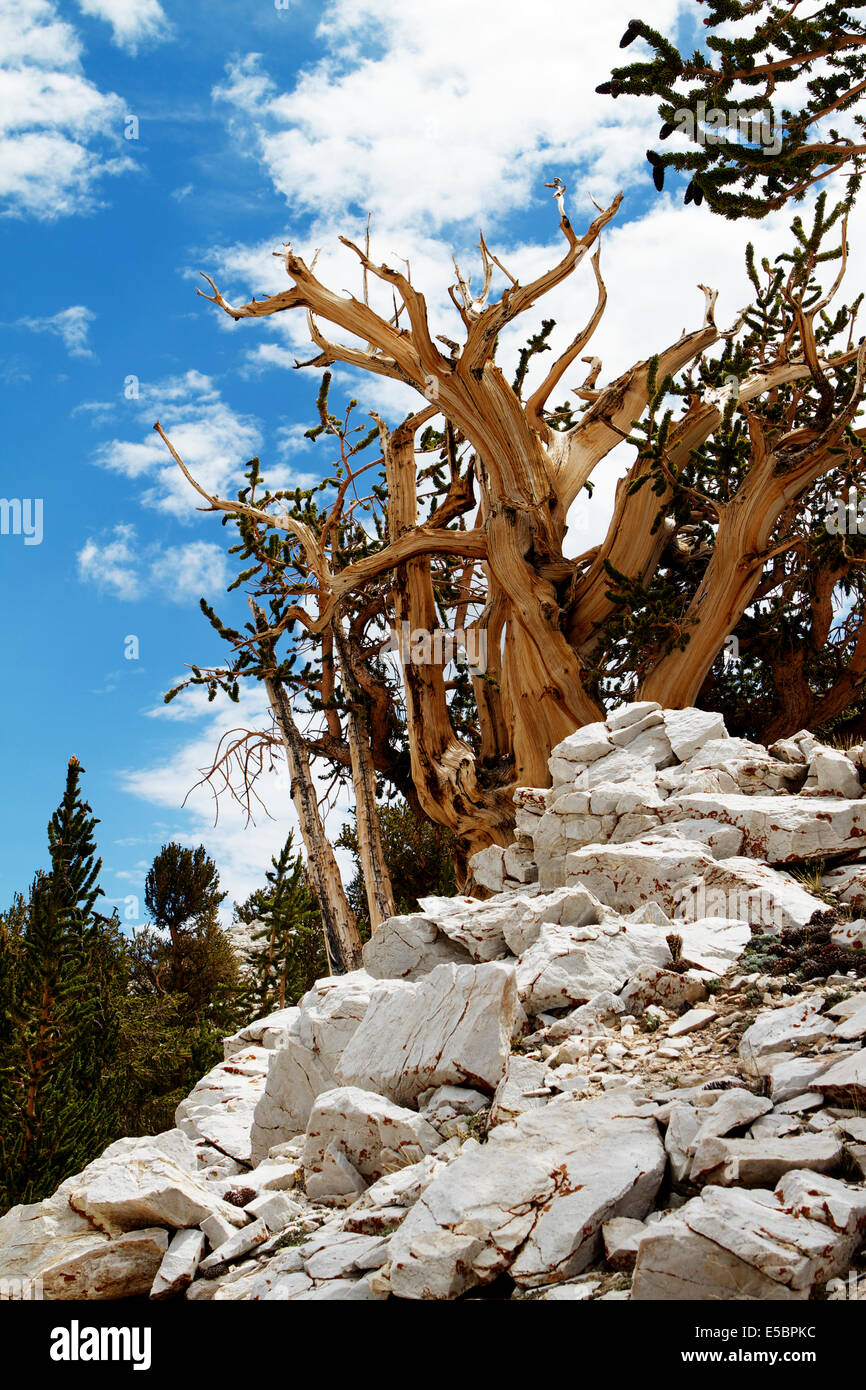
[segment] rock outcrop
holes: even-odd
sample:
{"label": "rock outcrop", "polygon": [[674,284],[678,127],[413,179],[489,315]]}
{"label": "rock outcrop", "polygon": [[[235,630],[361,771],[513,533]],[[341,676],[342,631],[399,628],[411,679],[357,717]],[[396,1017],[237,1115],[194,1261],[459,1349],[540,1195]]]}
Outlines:
{"label": "rock outcrop", "polygon": [[482,851],[471,863],[477,895],[421,899],[418,912],[385,921],[364,949],[364,969],[319,981],[296,1005],[250,1023],[225,1042],[225,1057],[177,1108],[176,1129],[154,1137],[119,1140],[43,1202],[11,1210],[0,1221],[0,1297],[297,1300],[455,1299],[485,1286],[502,1299],[803,1300],[844,1283],[866,1236],[866,925],[864,751],[830,749],[805,731],[770,748],[728,736],[720,715],[640,701],[564,739],[550,759],[551,787],[516,792],[516,842]]}

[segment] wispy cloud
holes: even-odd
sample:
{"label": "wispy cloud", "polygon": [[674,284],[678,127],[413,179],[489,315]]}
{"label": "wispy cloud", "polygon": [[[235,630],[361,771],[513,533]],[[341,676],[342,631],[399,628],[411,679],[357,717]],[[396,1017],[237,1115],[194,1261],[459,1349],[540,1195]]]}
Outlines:
{"label": "wispy cloud", "polygon": [[121,600],[133,601],[154,594],[172,602],[184,603],[203,595],[213,595],[225,589],[229,576],[228,560],[224,552],[216,543],[195,541],[175,546],[141,542],[133,524],[118,524],[105,537],[88,539],[77,555],[78,577]]}
{"label": "wispy cloud", "polygon": [[16,326],[38,333],[46,332],[59,337],[71,357],[93,358],[94,354],[88,343],[90,326],[97,316],[84,305],[73,305],[50,316],[38,317],[24,317],[15,321]]}
{"label": "wispy cloud", "polygon": [[116,45],[134,54],[138,51],[139,47],[164,41],[171,36],[172,28],[159,0],[78,0],[79,7],[84,14],[104,20],[111,25],[113,41]]}

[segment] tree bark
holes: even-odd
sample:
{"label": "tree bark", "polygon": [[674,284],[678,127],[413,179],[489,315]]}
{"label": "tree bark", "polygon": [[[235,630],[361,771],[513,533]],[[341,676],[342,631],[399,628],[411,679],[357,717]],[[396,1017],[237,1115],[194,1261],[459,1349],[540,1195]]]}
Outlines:
{"label": "tree bark", "polygon": [[371,750],[369,734],[362,713],[354,670],[350,641],[341,630],[338,617],[333,626],[334,640],[348,697],[347,730],[351,761],[351,772],[356,804],[356,822],[360,863],[365,886],[371,928],[374,933],[382,922],[395,914],[393,891],[382,844],[381,827],[376,799],[376,776]]}
{"label": "tree bark", "polygon": [[295,722],[284,687],[273,677],[265,677],[265,684],[271,707],[285,746],[291,781],[291,796],[297,811],[308,860],[309,873],[319,902],[329,963],[332,973],[339,974],[360,968],[362,964],[361,942],[355,917],[345,893],[335,855],[322,823],[305,741]]}

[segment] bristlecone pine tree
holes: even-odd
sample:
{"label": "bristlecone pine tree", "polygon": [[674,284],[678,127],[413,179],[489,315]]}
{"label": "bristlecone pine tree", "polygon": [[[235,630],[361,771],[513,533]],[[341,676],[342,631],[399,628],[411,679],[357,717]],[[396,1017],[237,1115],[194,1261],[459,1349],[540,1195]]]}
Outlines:
{"label": "bristlecone pine tree", "polygon": [[51,869],[35,878],[28,904],[19,899],[0,931],[0,1207],[37,1200],[53,1190],[61,1180],[90,1161],[116,1134],[121,1092],[113,1071],[120,1040],[119,1019],[126,979],[116,920],[96,913],[100,864],[93,834],[97,821],[80,795],[79,780],[83,769],[74,757],[69,763],[65,794],[48,827]]}
{"label": "bristlecone pine tree", "polygon": [[[706,33],[705,48],[687,54],[642,19],[631,20],[620,43],[623,48],[642,38],[652,51],[651,56],[617,68],[596,90],[615,98],[628,93],[653,98],[658,104],[661,142],[680,132],[691,144],[690,150],[647,151],[656,188],[662,190],[667,170],[690,174],[684,202],[707,205],[728,217],[763,217],[837,171],[847,177],[849,198],[857,190],[866,161],[866,120],[861,111],[866,82],[866,27],[857,7],[831,0],[817,6],[804,0],[696,0]],[[849,128],[839,133],[840,118]]]}
{"label": "bristlecone pine tree", "polygon": [[[826,497],[863,472],[863,431],[853,427],[864,393],[866,347],[853,334],[859,303],[835,306],[847,256],[847,213],[827,214],[822,198],[810,229],[796,222],[791,250],[750,270],[756,298],[729,330],[716,326],[714,292],[706,288],[704,323],[605,385],[597,358],[570,400],[552,408],[548,401],[588,345],[607,303],[597,242],[620,205],[618,196],[579,237],[564,210],[564,185],[553,181],[566,250],[560,262],[524,287],[480,241],[484,285],[477,296],[460,270],[450,294],[465,334],[441,351],[430,329],[424,297],[404,272],[379,264],[348,240],[364,271],[364,295],[334,294],[289,246],[282,254],[292,288],[268,298],[233,307],[212,284],[210,299],[237,321],[300,309],[307,313],[318,368],[343,363],[414,386],[424,404],[392,432],[376,417],[383,462],[383,484],[368,495],[381,509],[381,539],[359,558],[330,552],[321,526],[277,495],[229,500],[202,490],[158,425],[175,460],[209,507],[257,527],[255,559],[269,546],[274,560],[256,580],[276,601],[268,616],[259,608],[257,641],[276,645],[293,625],[309,640],[326,630],[347,604],[382,603],[380,638],[391,628],[429,637],[450,617],[486,639],[486,665],[470,671],[477,733],[467,737],[464,697],[455,698],[452,661],[423,640],[399,651],[403,712],[413,786],[422,813],[454,834],[466,853],[512,836],[515,785],[547,785],[549,750],[575,728],[599,718],[609,697],[653,698],[673,708],[692,705],[723,686],[718,664],[732,636],[759,654],[762,724],[782,733],[800,727],[805,706],[820,720],[854,711],[866,681],[866,644],[845,616],[860,605],[860,538],[827,534],[837,579],[817,581],[808,528],[825,535]],[[502,331],[572,274],[590,252],[598,292],[595,311],[538,379],[528,370],[549,347],[550,319],[531,335],[511,382],[494,358]],[[625,439],[634,448],[604,540],[574,560],[563,553],[568,511],[603,460]],[[366,283],[384,283],[397,308],[380,313],[369,300]],[[292,596],[277,571],[289,564],[309,575],[303,591]],[[746,681],[727,683],[745,719],[751,702]],[[764,649],[782,602],[791,604],[791,620]],[[786,674],[790,646],[802,659],[777,695],[770,684]],[[821,273],[835,261],[836,280],[822,289]],[[438,483],[427,466],[431,449],[439,454]],[[324,322],[352,341],[325,336]]]}

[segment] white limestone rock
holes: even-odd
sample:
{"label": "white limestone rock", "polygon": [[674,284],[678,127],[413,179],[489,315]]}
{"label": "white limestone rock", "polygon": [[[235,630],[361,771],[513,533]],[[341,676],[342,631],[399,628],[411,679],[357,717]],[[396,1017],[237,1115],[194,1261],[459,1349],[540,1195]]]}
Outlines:
{"label": "white limestone rock", "polygon": [[431,896],[419,900],[419,904],[428,920],[434,923],[440,932],[463,948],[464,954],[479,962],[498,960],[509,954],[505,936],[505,929],[518,923],[533,904],[534,899],[524,895],[503,895],[483,902],[469,897],[442,898]]}
{"label": "white limestone rock", "polygon": [[495,1092],[489,1118],[490,1127],[513,1120],[526,1111],[539,1108],[547,1103],[549,1095],[538,1093],[547,1089],[547,1067],[545,1062],[518,1055],[508,1057],[504,1074]]}
{"label": "white limestone rock", "polygon": [[264,1243],[269,1237],[267,1225],[263,1220],[259,1219],[248,1224],[226,1241],[221,1244],[200,1262],[199,1273],[202,1277],[211,1278],[224,1272],[227,1267]]}
{"label": "white limestone rock", "polygon": [[416,979],[443,963],[469,963],[471,956],[459,944],[442,935],[434,923],[422,913],[391,917],[383,922],[363,947],[362,954],[365,969],[373,978]]}
{"label": "white limestone rock", "polygon": [[774,1107],[769,1099],[740,1087],[735,1087],[720,1093],[718,1100],[704,1113],[695,1137],[695,1144],[712,1137],[723,1137],[735,1130],[752,1124],[755,1120],[771,1111]]}
{"label": "white limestone rock", "polygon": [[834,1025],[834,1036],[842,1041],[849,1041],[856,1040],[866,1037],[866,1000],[863,1000],[860,1009],[849,1017]]}
{"label": "white limestone rock", "polygon": [[705,712],[693,707],[688,707],[677,710],[664,710],[663,715],[665,730],[674,753],[681,763],[685,763],[710,741],[727,740],[727,733],[723,718],[720,714]]}
{"label": "white limestone rock", "polygon": [[813,752],[809,760],[807,778],[803,788],[805,794],[815,793],[820,796],[836,796],[855,800],[862,796],[862,789],[857,769],[852,761],[842,751],[828,747],[818,747]]}
{"label": "white limestone rock", "polygon": [[223,1040],[224,1058],[226,1060],[252,1046],[257,1046],[272,1050],[284,1044],[290,1032],[297,1022],[300,1012],[296,1006],[280,1010],[246,1025],[233,1035]]}
{"label": "white limestone rock", "polygon": [[317,1200],[326,1201],[329,1195],[323,1173],[325,1153],[333,1147],[343,1152],[360,1175],[369,1181],[414,1162],[440,1145],[443,1140],[438,1131],[416,1112],[401,1107],[379,1095],[354,1087],[341,1087],[324,1093],[316,1101],[308,1123],[303,1155],[305,1179],[308,1195],[314,1192]]}
{"label": "white limestone rock", "polygon": [[267,1158],[271,1147],[304,1132],[316,1097],[336,1085],[334,1077],[314,1051],[291,1039],[287,1047],[276,1052],[267,1077],[265,1089],[256,1107],[251,1132],[251,1161],[258,1166]]}
{"label": "white limestone rock", "polygon": [[[817,1092],[821,1089],[818,1084],[819,1080],[841,1058],[839,1053],[800,1057],[792,1053],[771,1053],[764,1057],[744,1058],[744,1065],[758,1076],[765,1077],[770,1096],[776,1106],[812,1091]],[[840,1060],[846,1064],[849,1058],[843,1055]]]}
{"label": "white limestone rock", "polygon": [[338,976],[326,977],[317,981],[314,987],[301,999],[297,1038],[300,1043],[313,1051],[320,1065],[332,1076],[344,1049],[365,1016],[374,989],[380,993],[389,989],[401,989],[402,982],[374,979],[364,968]]}
{"label": "white limestone rock", "polygon": [[632,975],[619,997],[626,1013],[643,1014],[649,1005],[654,1004],[675,1012],[683,1005],[697,1003],[706,998],[706,989],[701,979],[690,972],[678,973],[655,965],[642,965]]}
{"label": "white limestone rock", "polygon": [[641,721],[651,714],[661,712],[661,705],[654,701],[637,701],[618,705],[608,712],[606,716],[606,725],[612,732],[626,728]]}
{"label": "white limestone rock", "polygon": [[716,859],[724,859],[739,855],[743,847],[744,832],[734,826],[718,824],[712,821],[685,818],[668,825],[657,824],[656,833],[661,836],[675,835],[705,846]]}
{"label": "white limestone rock", "polygon": [[665,1136],[665,1148],[671,1163],[671,1173],[674,1183],[681,1183],[689,1174],[694,1141],[700,1127],[700,1117],[694,1107],[684,1102],[675,1102],[671,1108]]}
{"label": "white limestone rock", "polygon": [[343,1053],[337,1073],[339,1083],[374,1091],[400,1104],[410,1103],[431,1086],[466,1083],[493,1092],[501,1079],[514,1034],[522,1018],[514,967],[498,961],[472,966],[441,965],[416,983],[400,982],[396,990],[374,989],[366,1016]]}
{"label": "white limestone rock", "polygon": [[581,927],[568,927],[544,923],[535,942],[521,956],[517,966],[517,984],[523,1006],[530,1015],[588,1001],[604,990],[616,994],[642,965],[664,967],[671,964],[671,955],[662,930],[651,924],[609,922]]}
{"label": "white limestone rock", "polygon": [[474,1285],[488,1283],[506,1269],[521,1287],[536,1287],[569,1279],[582,1272],[600,1250],[602,1224],[618,1216],[643,1217],[649,1211],[664,1172],[665,1158],[654,1120],[641,1116],[623,1092],[584,1102],[567,1100],[525,1113],[513,1122],[495,1127],[484,1147],[469,1142],[425,1191],[391,1239],[391,1285],[398,1298],[453,1298]]}
{"label": "white limestone rock", "polygon": [[193,1281],[204,1252],[205,1234],[199,1229],[181,1229],[172,1237],[150,1289],[150,1299],[158,1300],[180,1295]]}
{"label": "white limestone rock", "polygon": [[838,901],[850,905],[854,911],[859,912],[866,910],[866,861],[860,860],[852,864],[830,870],[822,875],[822,883],[825,888],[834,894]]}
{"label": "white limestone rock", "polygon": [[646,1224],[636,1219],[620,1217],[605,1223],[602,1228],[606,1260],[615,1270],[628,1271],[633,1269],[636,1261],[638,1246],[640,1240],[647,1230]]}
{"label": "white limestone rock", "polygon": [[39,1297],[52,1300],[147,1297],[168,1245],[167,1231],[154,1228],[110,1235],[96,1228],[92,1222],[69,1206],[69,1189],[78,1176],[65,1181],[52,1196],[38,1203],[13,1207],[0,1220],[0,1284],[9,1298]]}
{"label": "white limestone rock", "polygon": [[531,850],[524,846],[513,844],[506,848],[503,859],[504,872],[507,879],[511,879],[523,884],[534,883],[538,877],[538,869]]}
{"label": "white limestone rock", "polygon": [[866,1190],[862,1185],[856,1186],[838,1179],[805,1171],[792,1171],[781,1178],[775,1189],[780,1201],[794,1216],[823,1223],[839,1234],[850,1236],[862,1235],[866,1227]]}
{"label": "white limestone rock", "polygon": [[583,726],[560,743],[552,751],[552,758],[570,763],[583,765],[591,763],[613,751],[614,746],[605,723],[599,722]]}
{"label": "white limestone rock", "polygon": [[249,1046],[214,1067],[196,1085],[191,1093],[178,1106],[175,1115],[176,1125],[192,1138],[204,1140],[237,1161],[248,1165],[251,1161],[251,1132],[255,1108],[264,1092],[270,1061],[279,1055],[279,1050],[255,1046]]}
{"label": "white limestone rock", "polygon": [[673,796],[664,804],[663,814],[668,823],[690,818],[711,819],[725,825],[733,825],[742,830],[747,854],[772,864],[799,863],[857,850],[866,831],[866,802],[832,797],[805,798],[785,795],[765,796],[696,794],[691,796]]}
{"label": "white limestone rock", "polygon": [[866,1105],[866,1049],[860,1049],[834,1062],[827,1070],[822,1072],[811,1084],[813,1088],[835,1102],[855,1107],[861,1111]]}
{"label": "white limestone rock", "polygon": [[831,928],[831,941],[836,945],[851,950],[866,951],[866,920],[860,919],[849,923],[838,924]]}
{"label": "white limestone rock", "polygon": [[663,720],[661,711],[650,711],[642,717],[612,731],[611,736],[611,742],[617,747],[626,747],[633,743],[638,737],[647,731],[659,727],[663,727]]}
{"label": "white limestone rock", "polygon": [[552,1043],[577,1035],[594,1035],[605,1031],[605,1025],[627,1011],[623,996],[618,996],[609,991],[602,991],[584,1004],[577,1007],[551,1025],[547,1031],[547,1040]]}
{"label": "white limestone rock", "polygon": [[520,956],[536,942],[544,925],[561,925],[567,927],[581,927],[597,923],[606,915],[599,901],[583,888],[560,888],[552,892],[538,895],[503,922],[502,929],[505,948],[515,956]]}
{"label": "white limestone rock", "polygon": [[303,1208],[299,1203],[286,1196],[283,1191],[272,1190],[263,1192],[245,1205],[243,1209],[248,1218],[255,1220],[259,1219],[264,1221],[270,1235],[278,1234],[296,1218],[303,1214]]}
{"label": "white limestone rock", "polygon": [[844,1151],[842,1141],[828,1134],[803,1134],[771,1138],[728,1139],[709,1135],[695,1138],[693,1155],[690,1167],[690,1178],[693,1183],[712,1182],[718,1185],[746,1187],[771,1187],[785,1174],[796,1169],[809,1169],[819,1173],[830,1173],[840,1169]]}
{"label": "white limestone rock", "polygon": [[201,1221],[216,1213],[232,1225],[242,1225],[245,1219],[238,1209],[220,1198],[212,1187],[185,1171],[171,1158],[157,1150],[149,1137],[138,1140],[134,1150],[110,1148],[70,1182],[68,1198],[70,1205],[102,1229],[126,1231],[159,1225],[174,1229],[198,1226]]}
{"label": "white limestone rock", "polygon": [[504,876],[504,847],[496,845],[492,845],[475,853],[469,860],[469,866],[476,883],[481,887],[496,893],[502,891]]}
{"label": "white limestone rock", "polygon": [[786,1008],[762,1014],[742,1036],[739,1046],[739,1052],[742,1057],[759,1057],[770,1053],[789,1050],[796,1045],[818,1046],[834,1033],[834,1025],[832,1021],[821,1016],[819,1011],[823,1002],[821,998],[808,997]]}

